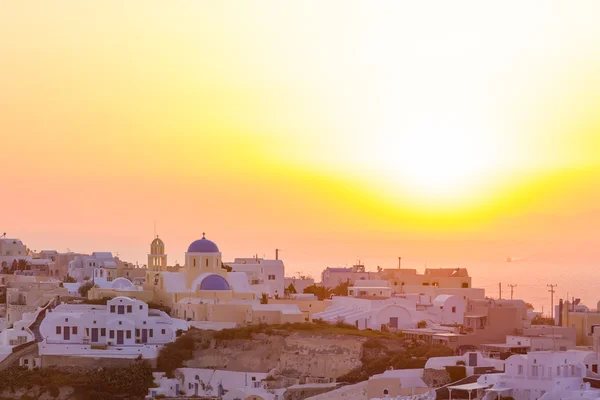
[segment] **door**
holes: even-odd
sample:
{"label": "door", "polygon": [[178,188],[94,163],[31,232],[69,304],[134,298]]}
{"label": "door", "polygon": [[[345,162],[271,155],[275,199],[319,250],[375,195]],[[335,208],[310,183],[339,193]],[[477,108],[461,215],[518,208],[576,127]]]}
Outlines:
{"label": "door", "polygon": [[142,335],[141,342],[143,343],[147,343],[147,329],[142,329]]}
{"label": "door", "polygon": [[198,383],[195,383],[194,386],[194,395],[198,395],[199,391],[199,387]]}
{"label": "door", "polygon": [[391,328],[398,328],[398,317],[390,317],[390,321],[389,324]]}
{"label": "door", "polygon": [[70,340],[70,328],[69,326],[65,326],[63,330],[63,339],[66,340]]}
{"label": "door", "polygon": [[475,367],[476,365],[477,367],[477,353],[470,353],[469,356],[469,366]]}
{"label": "door", "polygon": [[117,343],[118,345],[122,345],[124,342],[124,331],[122,330],[118,330],[117,333]]}
{"label": "door", "polygon": [[99,338],[98,332],[98,328],[92,328],[91,335],[91,342],[98,342],[98,336]]}

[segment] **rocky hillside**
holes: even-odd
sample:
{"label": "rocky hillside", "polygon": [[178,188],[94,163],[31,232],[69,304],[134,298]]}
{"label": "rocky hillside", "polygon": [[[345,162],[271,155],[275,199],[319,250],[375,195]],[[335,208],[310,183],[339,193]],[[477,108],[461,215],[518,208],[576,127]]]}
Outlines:
{"label": "rocky hillside", "polygon": [[193,359],[186,362],[186,366],[193,367],[281,373],[288,375],[330,378],[335,378],[348,372],[361,365],[361,357],[362,345],[367,338],[347,335],[333,334],[313,334],[309,332],[286,332],[287,335],[258,333],[250,339],[238,339],[219,341],[213,340],[210,347],[196,350]]}
{"label": "rocky hillside", "polygon": [[373,374],[382,372],[390,367],[401,368],[415,368],[422,367],[429,356],[451,354],[449,349],[426,346],[422,343],[408,341],[397,335],[375,331],[359,330],[349,325],[310,324],[306,323],[275,326],[260,325],[226,330],[218,332],[190,331],[180,338],[178,342],[165,348],[158,360],[158,369],[170,373],[176,368],[181,366],[270,373],[275,378],[285,377],[305,379],[315,378],[338,379],[348,382],[356,382],[365,379],[363,371]]}

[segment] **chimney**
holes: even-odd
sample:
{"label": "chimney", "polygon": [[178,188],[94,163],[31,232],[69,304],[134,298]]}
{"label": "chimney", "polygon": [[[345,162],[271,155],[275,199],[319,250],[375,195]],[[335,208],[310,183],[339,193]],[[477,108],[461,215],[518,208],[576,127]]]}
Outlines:
{"label": "chimney", "polygon": [[278,259],[279,249],[275,249],[275,254],[276,258],[274,259],[278,260],[279,258]]}
{"label": "chimney", "polygon": [[558,309],[558,325],[560,326],[564,326],[562,325],[563,321],[563,307],[564,307],[563,303],[563,299],[561,299],[559,300]]}
{"label": "chimney", "polygon": [[401,269],[401,257],[398,257],[398,268]]}

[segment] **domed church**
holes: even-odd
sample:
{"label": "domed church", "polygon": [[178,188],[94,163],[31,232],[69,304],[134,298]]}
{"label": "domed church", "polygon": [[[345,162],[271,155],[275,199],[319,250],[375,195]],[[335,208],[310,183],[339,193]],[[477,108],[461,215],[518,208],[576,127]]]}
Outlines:
{"label": "domed church", "polygon": [[224,322],[239,324],[254,323],[272,321],[276,323],[304,321],[304,317],[297,306],[292,307],[285,305],[262,305],[250,288],[248,275],[244,272],[229,272],[223,266],[221,253],[217,244],[206,238],[204,232],[201,238],[192,242],[187,249],[184,266],[168,266],[165,243],[157,236],[151,243],[146,275],[146,283],[141,287],[133,287],[121,282],[116,287],[92,289],[89,294],[95,298],[125,296],[165,306],[171,308],[171,315],[186,320]]}

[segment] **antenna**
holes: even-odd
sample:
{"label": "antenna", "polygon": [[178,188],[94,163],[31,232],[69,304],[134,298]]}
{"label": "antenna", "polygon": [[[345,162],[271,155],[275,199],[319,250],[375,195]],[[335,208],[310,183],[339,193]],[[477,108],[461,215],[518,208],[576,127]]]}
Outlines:
{"label": "antenna", "polygon": [[156,238],[156,220],[154,220],[154,233],[153,237]]}

